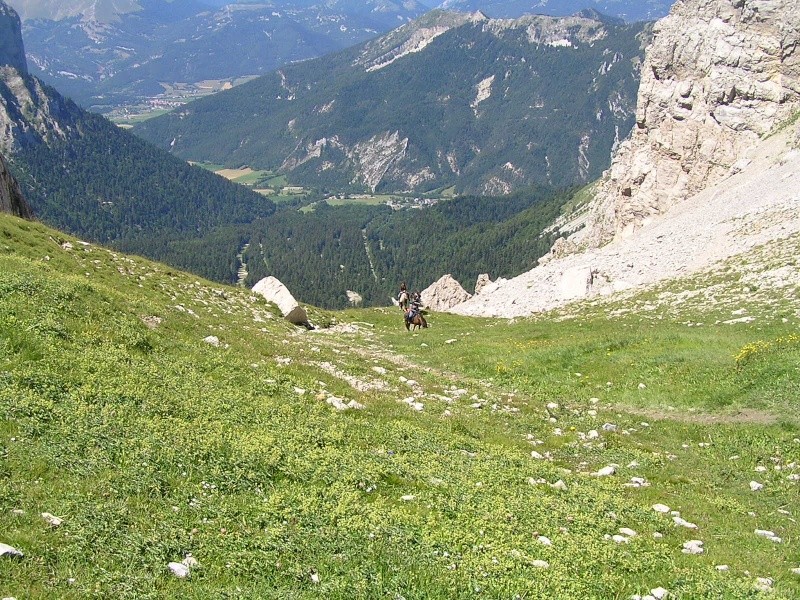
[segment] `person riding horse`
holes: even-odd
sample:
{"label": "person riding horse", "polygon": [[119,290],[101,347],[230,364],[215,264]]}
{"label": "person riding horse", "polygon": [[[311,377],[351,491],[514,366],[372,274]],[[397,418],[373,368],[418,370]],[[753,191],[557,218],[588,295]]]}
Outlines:
{"label": "person riding horse", "polygon": [[400,290],[398,294],[398,304],[402,310],[407,311],[409,304],[409,293],[406,286],[406,282],[402,282],[400,286]]}
{"label": "person riding horse", "polygon": [[405,325],[407,330],[415,328],[419,329],[420,327],[427,328],[428,326],[427,322],[422,314],[421,306],[422,302],[420,292],[414,292],[411,296],[411,304],[405,314]]}
{"label": "person riding horse", "polygon": [[405,318],[407,322],[411,322],[417,314],[419,314],[421,307],[421,297],[420,292],[416,291],[411,294],[411,298],[410,305],[406,310]]}

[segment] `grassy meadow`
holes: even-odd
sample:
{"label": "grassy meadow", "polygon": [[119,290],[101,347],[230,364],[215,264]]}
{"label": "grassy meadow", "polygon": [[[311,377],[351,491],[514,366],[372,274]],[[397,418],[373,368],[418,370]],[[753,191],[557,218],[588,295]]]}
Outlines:
{"label": "grassy meadow", "polygon": [[[430,329],[408,334],[396,308],[327,312],[309,308],[315,332],[292,327],[264,300],[245,290],[210,283],[171,268],[76,241],[41,225],[0,215],[0,540],[25,556],[0,555],[0,598],[135,598],[626,599],[662,588],[673,598],[789,598],[800,597],[800,481],[800,295],[794,287],[737,293],[748,275],[736,266],[627,297],[512,321],[429,314]],[[189,575],[177,578],[167,565],[183,562]],[[702,285],[716,288],[715,303],[703,301]]]}

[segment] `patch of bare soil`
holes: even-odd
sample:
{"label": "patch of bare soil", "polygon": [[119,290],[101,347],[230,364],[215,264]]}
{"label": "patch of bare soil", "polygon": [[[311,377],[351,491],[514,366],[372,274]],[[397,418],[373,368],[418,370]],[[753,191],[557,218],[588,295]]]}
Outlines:
{"label": "patch of bare soil", "polygon": [[614,410],[654,420],[670,420],[701,425],[728,424],[771,425],[778,423],[780,419],[778,415],[765,411],[749,408],[738,409],[731,411],[716,413],[706,413],[683,410],[667,410],[651,408],[639,408],[627,406],[615,406]]}

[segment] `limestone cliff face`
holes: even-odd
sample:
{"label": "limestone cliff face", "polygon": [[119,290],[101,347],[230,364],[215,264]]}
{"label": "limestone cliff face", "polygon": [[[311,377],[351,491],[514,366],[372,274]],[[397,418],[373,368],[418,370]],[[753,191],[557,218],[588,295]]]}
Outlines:
{"label": "limestone cliff face", "polygon": [[749,149],[800,109],[800,3],[795,0],[678,0],[670,15],[656,24],[654,41],[646,52],[637,104],[636,125],[629,140],[622,144],[601,184],[586,228],[571,237],[580,246],[597,247],[617,238],[626,237],[675,204],[737,172],[746,162]]}
{"label": "limestone cliff face", "polygon": [[0,154],[0,212],[7,212],[20,217],[29,219],[32,218],[33,214],[23,195],[17,182],[8,170],[2,154]]}
{"label": "limestone cliff face", "polygon": [[19,17],[4,1],[0,0],[0,152],[11,155],[21,148],[65,137],[70,127],[70,103],[48,89],[37,79],[28,74],[21,34]]}
{"label": "limestone cliff face", "polygon": [[7,65],[23,73],[27,73],[27,65],[21,32],[20,18],[14,10],[2,0],[0,0],[0,66]]}

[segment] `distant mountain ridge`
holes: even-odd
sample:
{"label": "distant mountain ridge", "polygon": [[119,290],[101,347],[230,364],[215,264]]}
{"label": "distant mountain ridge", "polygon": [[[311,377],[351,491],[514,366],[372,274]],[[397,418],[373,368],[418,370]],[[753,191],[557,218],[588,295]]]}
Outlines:
{"label": "distant mountain ridge", "polygon": [[377,191],[428,190],[450,185],[469,193],[503,194],[536,182],[562,186],[591,181],[608,166],[612,148],[631,129],[641,58],[651,30],[645,24],[616,24],[578,17],[527,16],[516,20],[490,20],[483,15],[435,11],[362,46],[283,69],[213,97],[194,102],[173,113],[139,125],[136,133],[183,158],[272,169],[301,184]]}
{"label": "distant mountain ridge", "polygon": [[32,72],[88,108],[127,103],[139,97],[158,95],[164,91],[163,83],[185,82],[190,83],[263,74],[289,63],[306,60],[356,44],[389,30],[425,12],[427,8],[412,0],[399,4],[373,0],[357,2],[293,2],[288,0],[254,3],[231,4],[218,8],[211,8],[195,0],[139,0],[123,4],[113,18],[101,17],[95,4],[83,3],[70,12],[60,5],[52,10],[53,19],[25,20],[24,31]]}
{"label": "distant mountain ridge", "polygon": [[675,0],[444,0],[437,7],[445,10],[468,11],[481,10],[493,18],[515,18],[525,14],[540,14],[552,16],[564,16],[574,14],[585,9],[593,9],[604,15],[619,18],[629,22],[658,19],[666,15]]}

